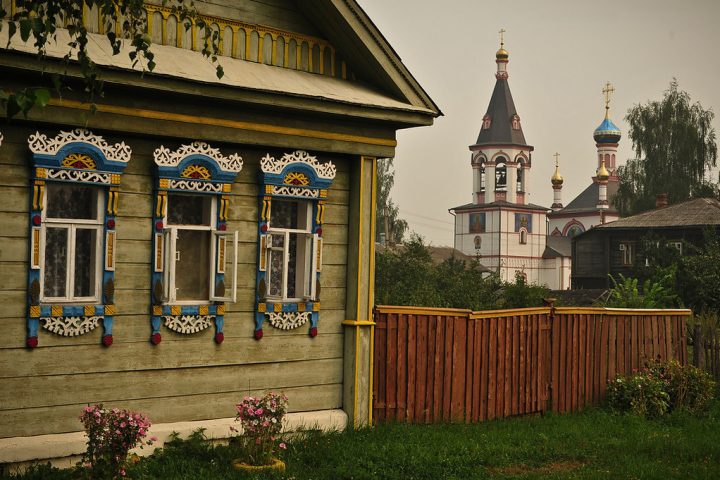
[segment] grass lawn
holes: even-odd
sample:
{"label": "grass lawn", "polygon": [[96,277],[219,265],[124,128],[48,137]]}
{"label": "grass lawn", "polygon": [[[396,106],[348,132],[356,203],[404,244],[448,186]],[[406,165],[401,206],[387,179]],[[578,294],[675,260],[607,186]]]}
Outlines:
{"label": "grass lawn", "polygon": [[[230,461],[235,456],[231,447],[212,447],[200,441],[179,442],[139,462],[128,470],[128,478],[145,479],[240,479],[244,478],[311,479],[471,479],[482,478],[623,479],[666,478],[720,479],[720,402],[716,402],[706,416],[698,418],[679,412],[659,420],[647,420],[631,416],[616,416],[601,410],[589,410],[582,414],[509,419],[471,425],[390,425],[367,429],[327,434],[314,433],[292,439],[284,456],[288,468],[284,475],[249,475],[231,470]],[[71,471],[50,470],[45,467],[16,478],[49,480],[76,478]]]}

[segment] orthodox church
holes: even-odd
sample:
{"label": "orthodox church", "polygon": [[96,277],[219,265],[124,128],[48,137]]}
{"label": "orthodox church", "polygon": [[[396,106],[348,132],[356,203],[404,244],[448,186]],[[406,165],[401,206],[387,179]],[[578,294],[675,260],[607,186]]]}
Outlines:
{"label": "orthodox church", "polygon": [[609,117],[609,110],[610,94],[615,90],[608,81],[604,89],[606,114],[604,119],[594,132],[597,151],[597,166],[596,175],[592,177],[592,183],[566,206],[563,206],[561,197],[563,182],[556,156],[556,167],[555,172],[551,179],[554,196],[554,200],[551,207],[552,212],[548,213],[548,230],[552,236],[561,236],[572,237],[587,230],[593,226],[610,222],[619,219],[619,213],[612,205],[612,200],[618,188],[619,182],[616,164],[616,155],[621,132]]}
{"label": "orthodox church", "polygon": [[551,181],[554,192],[554,202],[551,208],[530,203],[529,181],[534,147],[525,140],[520,117],[514,103],[508,81],[508,68],[509,56],[501,37],[501,46],[496,55],[496,82],[476,143],[470,146],[473,177],[472,202],[449,209],[454,218],[454,247],[467,255],[475,256],[485,266],[499,274],[503,281],[514,281],[519,275],[531,283],[545,284],[552,289],[566,289],[570,287],[571,258],[571,237],[595,225],[617,219],[618,215],[608,202],[617,190],[618,180],[615,159],[620,132],[609,118],[609,95],[612,90],[609,84],[604,90],[606,97],[606,118],[594,133],[598,154],[598,168],[592,184],[566,207],[562,205],[561,193],[564,180],[560,174],[556,156],[556,169]]}

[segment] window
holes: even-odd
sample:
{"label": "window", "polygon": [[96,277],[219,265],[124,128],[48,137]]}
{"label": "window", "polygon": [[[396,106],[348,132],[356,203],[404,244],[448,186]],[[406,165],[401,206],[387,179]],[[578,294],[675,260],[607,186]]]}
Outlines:
{"label": "window", "polygon": [[670,246],[676,248],[680,256],[682,256],[683,252],[683,245],[681,241],[673,241],[669,242],[669,244]]}
{"label": "window", "polygon": [[193,142],[174,151],[162,146],[155,150],[154,157],[157,168],[156,200],[153,222],[153,250],[151,342],[157,345],[161,340],[160,325],[181,334],[194,334],[215,325],[215,342],[219,344],[224,341],[224,325],[225,303],[236,301],[238,244],[238,232],[229,230],[230,192],[235,179],[242,168],[242,158],[236,154],[225,156],[217,149],[203,142]]}
{"label": "window", "polygon": [[496,162],[495,177],[495,186],[496,190],[502,190],[506,189],[507,185],[507,174],[506,161],[504,157],[499,157]]}
{"label": "window", "polygon": [[634,261],[634,245],[631,243],[620,243],[619,248],[621,255],[621,265],[626,266],[632,266]]}
{"label": "window", "polygon": [[489,115],[485,115],[483,118],[483,129],[485,130],[490,128],[491,124],[491,119]]}
{"label": "window", "polygon": [[267,252],[268,299],[277,300],[284,302],[306,300],[311,300],[315,298],[316,285],[316,278],[312,273],[315,267],[313,253],[317,248],[316,244],[318,237],[311,233],[312,224],[311,220],[312,210],[312,204],[304,200],[277,200],[273,202],[268,227]]}
{"label": "window", "polygon": [[216,288],[215,275],[216,268],[223,268],[230,258],[227,251],[237,252],[237,232],[228,233],[217,230],[217,199],[213,196],[170,192],[167,196],[167,215],[163,234],[166,254],[165,285],[167,289],[164,296],[165,303],[174,304],[196,304],[213,302],[236,301],[235,262],[229,262],[233,270],[232,282],[227,290],[224,284]]}
{"label": "window", "polygon": [[524,172],[523,165],[522,163],[518,163],[517,174],[516,190],[520,193],[524,192],[525,188],[524,187]]}
{"label": "window", "polygon": [[567,231],[567,235],[565,236],[571,237],[571,238],[583,232],[583,228],[578,225],[572,225]]}
{"label": "window", "polygon": [[268,154],[260,160],[263,182],[259,223],[258,265],[255,328],[255,338],[259,340],[263,337],[263,326],[266,319],[273,327],[285,330],[298,328],[310,322],[309,336],[314,337],[317,333],[320,305],[323,234],[322,227],[324,220],[328,190],[336,174],[336,166],[331,162],[322,163],[304,151],[296,151],[277,159]]}
{"label": "window", "polygon": [[520,119],[518,115],[516,114],[514,114],[511,119],[512,127],[513,130],[519,130],[520,128]]}
{"label": "window", "polygon": [[42,234],[44,239],[42,286],[42,301],[53,303],[78,302],[100,302],[100,281],[102,276],[103,222],[103,198],[99,187],[58,183],[50,183],[46,185],[45,206],[45,217],[42,223]]}
{"label": "window", "polygon": [[116,311],[114,300],[114,277],[116,253],[116,220],[121,176],[131,157],[131,149],[122,142],[113,145],[88,130],[78,129],[71,131],[64,131],[52,138],[38,132],[30,136],[28,141],[33,157],[33,181],[31,190],[28,289],[27,347],[38,347],[38,334],[41,327],[49,332],[68,337],[82,335],[102,326],[103,330],[102,343],[107,346],[112,344],[113,317]]}
{"label": "window", "polygon": [[525,228],[521,228],[519,232],[519,240],[520,244],[527,244],[527,237],[528,233],[526,229]]}

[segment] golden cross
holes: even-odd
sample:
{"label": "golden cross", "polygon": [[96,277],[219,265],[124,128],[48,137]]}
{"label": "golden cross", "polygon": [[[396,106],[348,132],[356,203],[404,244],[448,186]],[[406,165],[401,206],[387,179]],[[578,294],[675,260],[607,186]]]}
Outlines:
{"label": "golden cross", "polygon": [[559,164],[559,159],[558,161],[560,154],[556,152],[554,155],[554,156],[556,160],[556,168]]}
{"label": "golden cross", "polygon": [[606,109],[606,114],[608,113],[609,109],[610,98],[610,94],[614,92],[615,90],[611,83],[608,81],[602,91],[605,97]]}
{"label": "golden cross", "polygon": [[507,31],[501,28],[499,32],[501,41],[501,46],[504,45],[504,38],[503,34]]}

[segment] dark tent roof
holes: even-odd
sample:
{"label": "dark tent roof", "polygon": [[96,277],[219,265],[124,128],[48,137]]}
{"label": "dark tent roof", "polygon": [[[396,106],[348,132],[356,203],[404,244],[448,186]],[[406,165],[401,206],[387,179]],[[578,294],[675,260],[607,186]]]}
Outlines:
{"label": "dark tent roof", "polygon": [[497,79],[497,80],[486,114],[490,117],[491,121],[490,128],[481,130],[477,139],[476,145],[501,144],[527,146],[521,126],[518,130],[513,130],[511,120],[512,116],[517,114],[507,79]]}
{"label": "dark tent roof", "polygon": [[[597,211],[597,204],[599,197],[599,185],[593,182],[567,205],[562,209],[551,213],[547,216],[551,217],[558,214],[567,213],[575,213],[591,211]],[[607,194],[610,207],[605,211],[615,213],[618,211],[612,205],[613,199],[618,190],[619,182],[613,181],[609,181],[607,188]]]}
{"label": "dark tent roof", "polygon": [[698,198],[669,206],[648,211],[601,225],[595,226],[594,229],[639,228],[685,227],[690,226],[720,225],[720,201],[712,198]]}
{"label": "dark tent roof", "polygon": [[562,236],[554,236],[550,235],[546,237],[546,248],[541,258],[572,257],[571,249],[572,243],[572,237]]}

